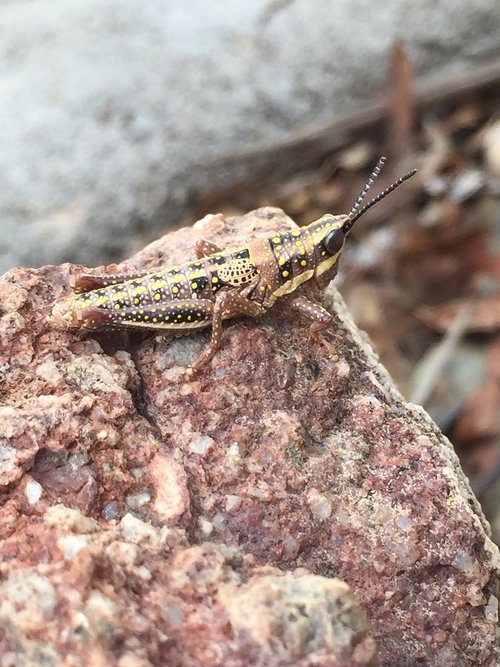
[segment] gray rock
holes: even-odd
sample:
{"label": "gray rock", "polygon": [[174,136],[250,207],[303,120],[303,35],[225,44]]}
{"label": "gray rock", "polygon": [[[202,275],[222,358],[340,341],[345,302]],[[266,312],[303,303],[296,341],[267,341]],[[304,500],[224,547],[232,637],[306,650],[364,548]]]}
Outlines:
{"label": "gray rock", "polygon": [[[263,171],[273,145],[293,138],[299,130],[329,125],[337,116],[357,110],[380,96],[385,87],[389,48],[397,36],[405,39],[419,77],[444,77],[456,70],[482,62],[497,49],[500,38],[500,6],[496,0],[453,0],[443,3],[427,0],[388,0],[384,3],[342,0],[326,5],[320,0],[271,0],[168,3],[158,0],[140,3],[129,0],[90,0],[79,4],[70,0],[6,1],[0,2],[0,147],[0,271],[17,264],[37,265],[71,259],[92,265],[122,258],[142,241],[179,219],[189,193],[230,184]],[[261,161],[248,161],[248,152],[264,148]],[[229,166],[219,159],[233,157]]]}

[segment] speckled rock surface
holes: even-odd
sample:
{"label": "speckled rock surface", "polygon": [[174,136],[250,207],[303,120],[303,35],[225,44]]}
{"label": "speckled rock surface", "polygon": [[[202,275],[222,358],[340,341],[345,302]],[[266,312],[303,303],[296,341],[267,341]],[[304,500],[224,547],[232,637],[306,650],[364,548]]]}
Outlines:
{"label": "speckled rock surface", "polygon": [[[83,338],[76,333],[54,330],[48,318],[54,303],[68,293],[68,278],[82,267],[64,266],[9,271],[0,281],[0,535],[0,665],[118,665],[124,667],[159,665],[332,665],[494,665],[499,552],[487,536],[488,528],[449,444],[422,410],[404,403],[364,339],[355,328],[334,288],[323,294],[324,303],[336,312],[337,327],[325,335],[337,354],[310,338],[306,328],[280,305],[262,319],[226,323],[222,350],[194,380],[186,381],[183,370],[207,340],[207,332],[169,341],[135,334],[102,334]],[[224,245],[291,224],[277,209],[261,209],[241,218],[211,217],[157,241],[129,261],[129,266],[144,268],[193,256],[194,239],[204,236]]]}

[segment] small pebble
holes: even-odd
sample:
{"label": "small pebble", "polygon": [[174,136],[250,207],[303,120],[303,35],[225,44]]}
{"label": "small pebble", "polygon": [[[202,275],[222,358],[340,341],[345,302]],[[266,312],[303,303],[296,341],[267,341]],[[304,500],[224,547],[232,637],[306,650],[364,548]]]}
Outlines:
{"label": "small pebble", "polygon": [[29,481],[26,485],[26,493],[28,501],[31,505],[35,504],[40,500],[43,490],[42,486],[38,482],[34,481]]}
{"label": "small pebble", "polygon": [[193,452],[202,456],[206,455],[213,447],[215,444],[214,440],[208,436],[202,435],[189,443],[189,449]]}
{"label": "small pebble", "polygon": [[212,523],[208,520],[200,516],[199,521],[199,525],[202,532],[205,536],[209,536],[213,533],[214,527]]}
{"label": "small pebble", "polygon": [[116,501],[112,501],[107,503],[103,509],[101,515],[105,521],[110,521],[116,519],[118,516],[118,505]]}

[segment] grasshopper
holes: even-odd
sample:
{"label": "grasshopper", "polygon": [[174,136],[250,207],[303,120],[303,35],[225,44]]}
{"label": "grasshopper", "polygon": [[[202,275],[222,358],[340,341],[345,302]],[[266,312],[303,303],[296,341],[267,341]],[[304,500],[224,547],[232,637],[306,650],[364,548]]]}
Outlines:
{"label": "grasshopper", "polygon": [[364,213],[415,174],[416,170],[407,173],[362,207],[363,200],[386,160],[382,156],[348,214],[340,215],[327,214],[307,226],[278,232],[269,237],[258,238],[238,248],[222,249],[207,239],[198,241],[195,248],[197,260],[144,273],[105,275],[82,274],[73,283],[74,295],[56,305],[53,312],[53,322],[68,328],[95,330],[129,327],[179,334],[208,327],[212,329],[210,343],[191,367],[191,372],[196,372],[211,360],[221,345],[223,320],[241,315],[255,317],[264,314],[279,299],[285,299],[290,307],[312,321],[311,332],[316,333],[332,325],[333,317],[325,308],[309,299],[300,287],[307,284],[316,291],[324,289],[336,275],[345,241],[354,224]]}

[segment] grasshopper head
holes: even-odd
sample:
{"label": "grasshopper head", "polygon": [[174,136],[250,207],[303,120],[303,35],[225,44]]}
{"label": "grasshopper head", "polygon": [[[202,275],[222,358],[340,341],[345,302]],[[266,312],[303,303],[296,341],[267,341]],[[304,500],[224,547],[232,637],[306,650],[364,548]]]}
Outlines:
{"label": "grasshopper head", "polygon": [[378,195],[362,207],[361,205],[370,188],[380,172],[385,162],[386,157],[381,157],[363,189],[351,208],[350,212],[346,215],[335,216],[327,215],[311,225],[314,230],[313,235],[316,247],[319,248],[318,264],[315,274],[319,277],[328,272],[328,278],[333,278],[338,267],[338,261],[348,234],[357,220],[373,206],[392,192],[405,181],[416,173],[414,169],[398,179]]}

